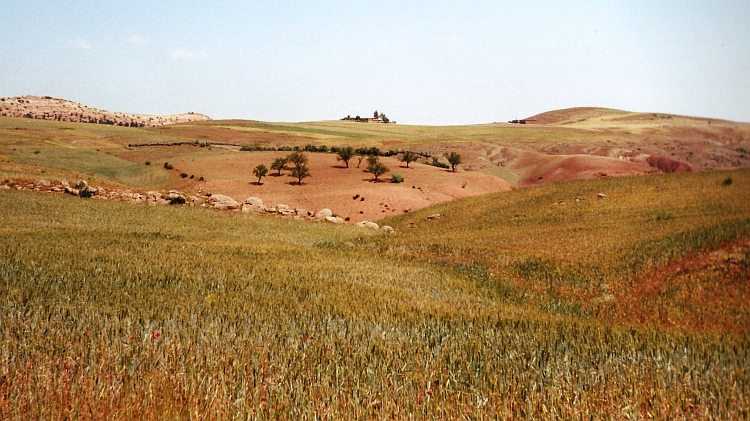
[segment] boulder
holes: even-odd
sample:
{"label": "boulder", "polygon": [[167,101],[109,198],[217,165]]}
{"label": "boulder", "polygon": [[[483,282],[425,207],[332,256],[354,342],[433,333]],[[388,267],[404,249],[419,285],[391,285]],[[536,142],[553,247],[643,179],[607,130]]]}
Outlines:
{"label": "boulder", "polygon": [[345,221],[341,218],[339,217],[329,216],[324,218],[325,221],[330,222],[336,224],[343,224],[344,222]]}
{"label": "boulder", "polygon": [[356,226],[362,228],[366,228],[378,230],[380,228],[378,224],[373,222],[367,221],[362,221],[358,223],[357,222]]}
{"label": "boulder", "polygon": [[295,211],[298,216],[305,218],[309,216],[309,214],[307,210],[303,208],[296,208]]}
{"label": "boulder", "polygon": [[42,179],[41,179],[34,181],[34,185],[38,187],[50,187],[51,185],[50,181]]}
{"label": "boulder", "polygon": [[0,185],[0,190],[7,190],[11,189],[10,186],[6,185]]}
{"label": "boulder", "polygon": [[434,214],[427,217],[426,220],[431,220],[440,218],[443,216],[440,214]]}
{"label": "boulder", "polygon": [[249,197],[245,199],[244,204],[250,205],[252,206],[261,207],[265,208],[263,202],[260,198],[254,197]]}
{"label": "boulder", "polygon": [[264,213],[266,212],[266,208],[261,199],[256,197],[248,197],[244,202],[242,206],[242,212],[247,212]]}
{"label": "boulder", "polygon": [[599,199],[603,199],[607,197],[606,194],[602,193],[598,193],[596,197]]}
{"label": "boulder", "polygon": [[76,183],[75,187],[80,190],[85,188],[89,186],[88,185],[87,181],[83,180],[80,180],[80,181]]}
{"label": "boulder", "polygon": [[388,234],[390,234],[394,232],[394,229],[390,226],[386,226],[388,225],[381,227],[380,230]]}
{"label": "boulder", "polygon": [[68,188],[70,187],[69,182],[68,184],[67,180],[62,180],[60,183],[60,184],[63,189]]}
{"label": "boulder", "polygon": [[333,214],[331,210],[327,208],[322,208],[324,209],[320,209],[315,215],[315,218],[319,220],[327,220],[328,217],[333,217]]}
{"label": "boulder", "polygon": [[291,208],[287,205],[283,204],[278,204],[276,207],[277,211],[281,213],[283,211],[289,210]]}
{"label": "boulder", "polygon": [[266,212],[266,210],[264,206],[260,206],[260,207],[248,204],[243,204],[241,209],[243,213],[255,213],[262,214]]}
{"label": "boulder", "polygon": [[240,208],[240,203],[230,197],[224,195],[218,194],[214,194],[208,199],[214,204],[214,208],[218,209],[222,209],[231,210]]}

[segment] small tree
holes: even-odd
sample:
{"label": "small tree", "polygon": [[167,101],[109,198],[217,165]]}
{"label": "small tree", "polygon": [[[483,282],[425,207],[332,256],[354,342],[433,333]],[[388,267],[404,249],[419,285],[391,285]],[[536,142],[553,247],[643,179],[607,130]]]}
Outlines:
{"label": "small tree", "polygon": [[455,167],[460,164],[461,164],[461,157],[458,153],[454,152],[449,152],[451,153],[445,153],[444,155],[447,159],[452,167],[452,171],[455,172]]}
{"label": "small tree", "polygon": [[407,151],[402,154],[400,161],[407,163],[406,164],[407,169],[409,167],[409,163],[412,162],[416,161],[418,159],[418,155],[415,153],[411,151]]}
{"label": "small tree", "polygon": [[258,177],[258,181],[257,184],[260,185],[261,183],[261,178],[265,176],[268,172],[268,170],[266,166],[262,164],[258,164],[254,169],[253,172],[256,177]]}
{"label": "small tree", "polygon": [[366,156],[361,154],[359,155],[358,156],[358,161],[357,168],[360,168],[360,166],[365,157]]}
{"label": "small tree", "polygon": [[368,165],[367,170],[373,174],[375,178],[373,180],[377,182],[379,177],[384,174],[390,170],[386,166],[379,161],[378,157],[371,155],[368,159]]}
{"label": "small tree", "polygon": [[349,161],[354,155],[354,151],[353,147],[349,146],[346,146],[346,147],[339,149],[337,153],[337,160],[345,162],[346,168],[350,167],[349,166]]}
{"label": "small tree", "polygon": [[301,181],[305,178],[310,177],[310,173],[307,165],[308,159],[303,153],[299,152],[294,152],[288,156],[288,160],[293,166],[291,170],[290,176],[294,177],[298,179],[298,185],[301,185]]}
{"label": "small tree", "polygon": [[374,114],[374,118],[378,118],[379,116],[379,114],[377,110],[375,110],[373,116]]}
{"label": "small tree", "polygon": [[272,171],[273,170],[278,171],[277,176],[280,176],[282,170],[286,169],[285,167],[288,162],[288,158],[286,157],[283,157],[275,159],[271,166]]}

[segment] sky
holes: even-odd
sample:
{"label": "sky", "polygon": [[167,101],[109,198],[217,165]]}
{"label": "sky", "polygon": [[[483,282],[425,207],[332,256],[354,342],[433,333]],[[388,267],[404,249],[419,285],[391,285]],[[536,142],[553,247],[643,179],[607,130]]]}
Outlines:
{"label": "sky", "polygon": [[332,120],[349,115],[370,116],[376,109],[399,123],[441,125],[488,123],[526,117],[553,109],[594,106],[646,112],[661,112],[750,122],[750,1],[640,1],[358,1],[191,1],[1,0],[0,5],[0,96],[47,95],[113,111],[161,115],[194,111],[219,119],[234,118],[284,122]]}

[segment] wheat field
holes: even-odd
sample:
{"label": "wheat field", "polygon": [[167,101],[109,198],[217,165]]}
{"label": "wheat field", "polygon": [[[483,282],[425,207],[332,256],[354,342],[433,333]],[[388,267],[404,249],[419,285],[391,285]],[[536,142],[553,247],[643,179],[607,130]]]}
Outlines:
{"label": "wheat field", "polygon": [[[747,419],[750,408],[747,271],[749,248],[741,248],[727,279],[696,270],[694,282],[716,291],[730,291],[736,299],[706,303],[720,308],[703,325],[686,307],[687,298],[668,289],[637,297],[631,295],[652,271],[748,238],[748,171],[736,171],[565,183],[455,202],[388,220],[398,231],[392,236],[346,227],[181,207],[158,207],[10,190],[0,192],[0,419],[682,419]],[[665,308],[688,322],[672,324],[641,314]],[[426,221],[433,212],[443,216]]]}

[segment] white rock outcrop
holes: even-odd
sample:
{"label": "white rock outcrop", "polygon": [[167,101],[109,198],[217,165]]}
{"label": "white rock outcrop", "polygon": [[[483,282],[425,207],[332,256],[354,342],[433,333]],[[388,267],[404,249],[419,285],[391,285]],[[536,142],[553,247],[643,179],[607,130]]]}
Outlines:
{"label": "white rock outcrop", "polygon": [[356,226],[362,228],[367,228],[376,230],[380,229],[379,225],[377,223],[368,221],[362,221],[358,223],[357,222]]}
{"label": "white rock outcrop", "polygon": [[210,196],[209,200],[213,205],[215,209],[230,210],[238,209],[240,207],[240,203],[228,196],[223,195],[219,194],[215,194]]}
{"label": "white rock outcrop", "polygon": [[333,217],[333,213],[330,209],[326,208],[322,208],[324,209],[320,209],[315,215],[315,218],[319,220],[324,220],[328,218],[329,217]]}

